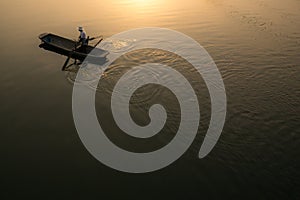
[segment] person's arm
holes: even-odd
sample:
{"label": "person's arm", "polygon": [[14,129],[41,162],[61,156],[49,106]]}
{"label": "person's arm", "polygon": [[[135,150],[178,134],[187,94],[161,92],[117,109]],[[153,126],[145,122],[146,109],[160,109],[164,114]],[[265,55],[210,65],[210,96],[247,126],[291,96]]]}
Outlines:
{"label": "person's arm", "polygon": [[84,33],[80,32],[79,39],[79,41],[82,41],[83,39],[83,34]]}

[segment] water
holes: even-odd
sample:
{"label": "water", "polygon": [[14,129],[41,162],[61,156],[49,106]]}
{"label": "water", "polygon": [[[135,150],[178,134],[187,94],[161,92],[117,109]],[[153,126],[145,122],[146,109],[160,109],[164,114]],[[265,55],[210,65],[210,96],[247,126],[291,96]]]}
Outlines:
{"label": "water", "polygon": [[[99,198],[110,197],[147,199],[162,198],[224,198],[295,199],[299,198],[299,164],[299,141],[300,56],[300,2],[296,0],[256,0],[252,1],[190,0],[185,1],[173,0],[126,0],[102,1],[90,0],[82,2],[66,1],[54,1],[42,2],[34,0],[23,1],[16,0],[0,2],[2,34],[0,52],[2,62],[0,70],[1,107],[1,180],[3,180],[1,197],[31,196],[45,198],[62,197]],[[208,127],[210,115],[210,98],[202,78],[196,75],[192,69],[177,58],[169,56],[175,68],[187,77],[197,93],[201,114],[200,127],[195,141],[186,153],[173,164],[159,171],[146,174],[127,174],[110,169],[99,162],[90,155],[80,141],[73,122],[71,102],[74,73],[59,71],[66,58],[39,48],[38,34],[45,32],[51,32],[71,38],[77,38],[76,26],[83,25],[90,36],[102,34],[106,38],[125,30],[142,27],[161,27],[173,29],[188,35],[204,46],[216,63],[224,81],[228,103],[226,122],[220,139],[211,153],[203,159],[197,159],[198,152]],[[128,54],[122,57],[109,68],[104,79],[99,82],[96,98],[96,108],[101,126],[110,133],[108,137],[122,148],[138,152],[159,149],[172,140],[177,129],[180,116],[176,99],[166,88],[149,85],[136,91],[132,99],[132,117],[139,125],[146,125],[149,121],[147,110],[153,103],[162,102],[169,114],[167,124],[160,134],[150,140],[133,139],[124,134],[120,134],[120,130],[112,119],[110,108],[110,95],[117,80],[133,65],[145,62],[150,54],[157,60],[166,58],[164,52],[150,50]],[[173,80],[168,74],[163,74],[166,80]]]}

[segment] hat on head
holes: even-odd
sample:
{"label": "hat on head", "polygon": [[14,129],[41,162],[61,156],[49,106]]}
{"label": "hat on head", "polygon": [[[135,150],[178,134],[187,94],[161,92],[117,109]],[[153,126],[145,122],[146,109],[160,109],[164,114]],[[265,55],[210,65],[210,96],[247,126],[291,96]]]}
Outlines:
{"label": "hat on head", "polygon": [[78,31],[83,31],[83,27],[79,26],[78,29]]}

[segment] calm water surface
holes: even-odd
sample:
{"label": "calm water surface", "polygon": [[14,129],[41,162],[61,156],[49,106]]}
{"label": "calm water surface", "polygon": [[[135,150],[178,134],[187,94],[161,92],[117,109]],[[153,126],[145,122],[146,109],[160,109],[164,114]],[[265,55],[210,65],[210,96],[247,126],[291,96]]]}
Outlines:
{"label": "calm water surface", "polygon": [[[1,107],[1,176],[2,186],[0,196],[8,198],[27,196],[39,198],[105,198],[110,197],[148,199],[184,198],[189,199],[211,198],[284,199],[299,199],[300,177],[300,128],[299,124],[300,120],[300,0],[294,0],[226,0],[112,0],[60,1],[14,0],[0,2],[1,41],[0,53],[1,63],[0,71]],[[201,114],[200,125],[196,139],[187,152],[173,164],[159,171],[146,174],[129,174],[116,171],[105,166],[92,157],[81,143],[73,122],[71,103],[74,72],[64,72],[60,70],[65,57],[40,49],[37,36],[44,32],[51,32],[71,38],[77,38],[76,26],[83,25],[90,36],[102,35],[106,38],[120,32],[135,28],[148,27],[162,27],[176,30],[188,35],[204,46],[216,63],[224,80],[228,103],[226,122],[220,139],[211,153],[202,160],[196,157],[208,127],[210,116],[210,100],[208,91],[202,78],[196,75],[186,62],[164,52],[149,49],[141,52],[131,52],[120,58],[110,66],[104,79],[99,82],[96,98],[96,111],[102,115],[98,117],[109,138],[120,147],[137,152],[145,152],[163,147],[172,139],[177,130],[180,119],[179,105],[172,93],[163,87],[156,87],[149,85],[139,89],[132,98],[131,115],[138,125],[146,125],[149,121],[147,109],[156,102],[164,105],[168,113],[167,123],[161,133],[147,141],[131,138],[120,132],[113,119],[110,108],[110,95],[117,80],[131,67],[153,59],[157,62],[164,62],[167,57],[175,68],[188,78],[198,97]],[[172,81],[172,77],[164,74],[166,80]],[[127,41],[126,46],[134,45]]]}

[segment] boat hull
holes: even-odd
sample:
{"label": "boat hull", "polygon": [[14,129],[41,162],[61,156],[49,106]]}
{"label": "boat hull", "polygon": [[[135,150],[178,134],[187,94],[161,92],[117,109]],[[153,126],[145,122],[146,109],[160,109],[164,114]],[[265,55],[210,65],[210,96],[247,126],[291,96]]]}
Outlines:
{"label": "boat hull", "polygon": [[107,51],[101,49],[95,48],[92,46],[86,45],[88,46],[83,46],[77,47],[78,43],[75,41],[56,35],[49,33],[45,33],[38,36],[42,43],[38,46],[46,50],[60,54],[68,57],[82,61],[89,55],[88,60],[91,62],[102,62],[106,60],[106,56],[109,55]]}

